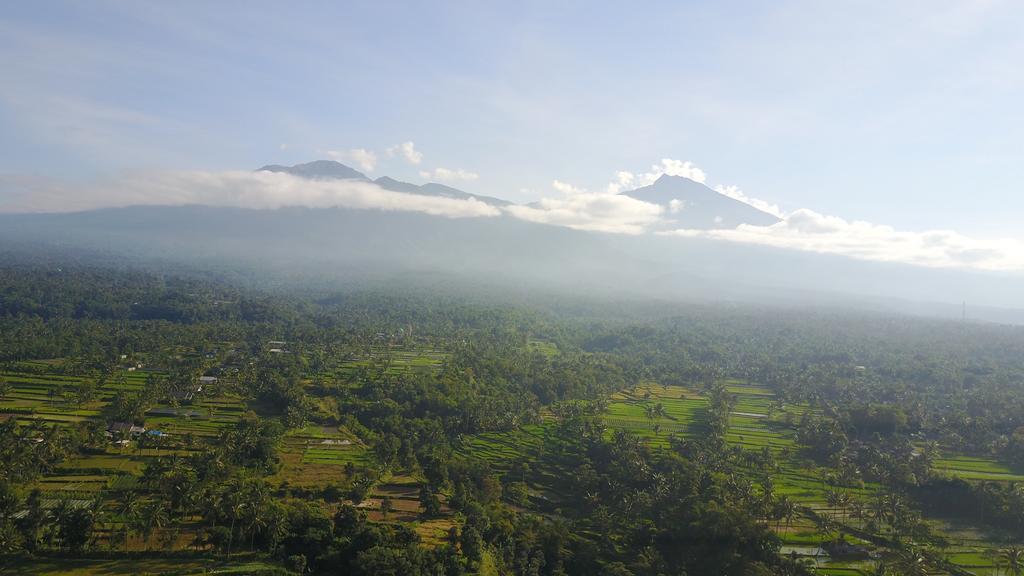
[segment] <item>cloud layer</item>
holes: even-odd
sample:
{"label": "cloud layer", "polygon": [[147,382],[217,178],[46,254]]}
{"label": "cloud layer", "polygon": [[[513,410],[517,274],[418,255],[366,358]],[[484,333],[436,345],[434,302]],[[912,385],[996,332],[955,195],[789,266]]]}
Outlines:
{"label": "cloud layer", "polygon": [[[663,207],[609,191],[593,192],[556,179],[551,185],[556,194],[528,205],[496,207],[474,199],[461,199],[388,191],[370,182],[343,180],[310,180],[283,173],[236,171],[215,172],[187,171],[183,172],[138,172],[82,185],[33,176],[0,174],[0,212],[65,212],[134,205],[202,205],[266,209],[287,207],[342,208],[416,212],[453,218],[509,216],[523,220],[581,230],[622,234],[655,233],[670,236],[701,238],[852,257],[857,259],[932,267],[1024,272],[1024,242],[1014,239],[976,239],[950,230],[902,231],[889,226],[829,216],[804,208],[785,215],[777,207],[749,197],[735,187],[715,186],[720,193],[781,216],[781,222],[770,226],[742,225],[734,229],[699,230],[681,229],[663,231],[673,216],[688,209],[681,201]],[[428,175],[437,180],[474,179],[472,172],[435,170]],[[634,186],[650,178],[654,171],[639,176],[621,173],[615,177],[620,184]],[[693,164],[662,161],[661,168],[695,173]]]}
{"label": "cloud layer", "polygon": [[736,186],[732,185],[727,186],[723,185],[717,185],[712,189],[721,194],[754,207],[762,211],[773,215],[780,218],[786,217],[778,205],[762,200],[748,196]]}
{"label": "cloud layer", "polygon": [[654,233],[673,236],[696,237],[844,256],[865,260],[900,263],[929,267],[962,268],[997,271],[1024,271],[1024,242],[1012,239],[975,239],[950,230],[901,231],[889,226],[860,221],[849,221],[802,208],[787,215],[775,204],[749,196],[736,186],[716,184],[713,189],[721,194],[779,217],[782,221],[772,226],[742,225],[734,229],[693,230],[689,229],[659,230],[672,216],[686,210],[686,203],[676,200],[664,206],[641,202],[620,193],[651,184],[664,174],[686,177],[701,183],[707,183],[707,174],[692,162],[665,158],[648,171],[638,174],[619,170],[603,192],[595,193],[556,179],[551,186],[563,196],[559,198],[544,198],[528,206],[509,207],[506,211],[521,219],[586,230],[631,234]]}
{"label": "cloud layer", "polygon": [[800,209],[787,216],[779,223],[769,226],[742,225],[735,229],[703,230],[675,230],[664,234],[688,237],[699,237],[820,253],[835,254],[866,260],[900,263],[929,267],[954,268],[968,268],[996,271],[1024,271],[1024,243],[1014,239],[986,240],[974,239],[950,230],[935,230],[920,232],[899,231],[892,227],[860,221],[848,221],[838,217],[823,215],[807,209]]}
{"label": "cloud layer", "polygon": [[641,201],[624,195],[588,192],[564,182],[554,180],[551,186],[563,194],[563,198],[544,198],[534,204],[505,207],[508,213],[518,218],[529,221],[568,227],[573,229],[626,234],[641,234],[661,220],[664,208],[654,204]]}
{"label": "cloud layer", "polygon": [[477,180],[479,176],[477,173],[461,169],[451,169],[439,167],[431,171],[421,171],[420,176],[425,179],[441,182],[468,182]]}
{"label": "cloud layer", "polygon": [[214,172],[190,171],[176,172],[137,173],[85,185],[68,184],[46,179],[0,175],[0,212],[65,212],[133,205],[188,205],[192,204],[260,209],[291,207],[327,208],[332,207],[417,212],[454,218],[499,216],[502,211],[476,199],[460,199],[404,193],[386,190],[372,183],[352,180],[310,180],[283,173],[238,171]]}

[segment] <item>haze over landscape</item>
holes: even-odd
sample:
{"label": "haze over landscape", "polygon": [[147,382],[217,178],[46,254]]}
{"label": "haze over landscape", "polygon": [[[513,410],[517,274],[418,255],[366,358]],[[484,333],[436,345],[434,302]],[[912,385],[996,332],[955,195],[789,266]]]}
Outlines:
{"label": "haze over landscape", "polygon": [[[510,13],[473,5],[407,8],[401,18],[390,8],[356,4],[340,19],[326,6],[314,20],[270,8],[240,13],[223,5],[188,20],[152,5],[64,6],[52,20],[29,6],[12,7],[3,18],[6,74],[0,109],[0,212],[11,214],[73,212],[132,206],[200,206],[266,209],[297,207],[408,212],[455,218],[508,218],[610,235],[661,236],[651,243],[674,255],[686,252],[694,239],[709,240],[727,259],[749,247],[799,264],[766,265],[755,285],[797,284],[805,290],[852,295],[863,289],[860,264],[849,263],[850,290],[808,279],[790,283],[781,267],[812,268],[832,259],[789,255],[802,252],[894,265],[869,282],[872,295],[979,307],[1024,308],[1014,295],[1024,271],[1024,243],[1012,215],[1023,207],[1014,189],[1022,179],[1017,145],[1005,139],[1023,124],[1020,113],[994,114],[1023,92],[1019,75],[1008,72],[1023,53],[1012,24],[1020,14],[1013,4],[955,2],[901,7],[884,15],[794,4],[743,7],[744,19],[726,26],[704,26],[724,16],[723,9],[702,5],[663,6],[631,16],[593,9],[572,26],[577,11],[538,4]],[[959,287],[937,293],[899,278],[933,276],[901,265],[947,270]],[[307,169],[253,169],[272,160],[288,160]],[[308,52],[285,40],[301,29]],[[672,274],[685,272],[686,261],[661,263]],[[506,33],[490,36],[481,32],[500,20]],[[369,33],[360,22],[390,21]],[[265,30],[269,38],[249,38],[248,29]],[[438,31],[424,44],[417,29]],[[838,95],[856,85],[859,99]],[[582,28],[615,33],[582,35]],[[591,54],[582,67],[573,57]],[[431,222],[441,228],[465,223]]]}
{"label": "haze over landscape", "polygon": [[0,10],[0,462],[0,574],[108,576],[159,574],[522,576],[1019,576],[1024,573],[1024,111],[1024,4],[1003,0],[566,3],[399,2],[42,2],[11,3]]}

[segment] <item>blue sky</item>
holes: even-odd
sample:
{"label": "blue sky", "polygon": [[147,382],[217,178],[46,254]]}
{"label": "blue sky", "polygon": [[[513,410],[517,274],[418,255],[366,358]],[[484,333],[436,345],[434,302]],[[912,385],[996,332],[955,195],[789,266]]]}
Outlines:
{"label": "blue sky", "polygon": [[[788,212],[800,209],[914,231],[948,229],[977,238],[1024,238],[1024,141],[1024,4],[1013,2],[855,2],[559,3],[413,2],[277,3],[235,2],[39,2],[9,3],[0,18],[0,174],[84,181],[139,170],[239,170],[332,156],[356,164],[349,151],[361,149],[377,156],[372,177],[386,174],[421,182],[419,173],[440,168],[478,176],[457,186],[522,202],[556,194],[554,180],[587,190],[603,190],[619,170],[642,173],[665,157],[691,162],[706,172],[708,185],[733,185]],[[387,149],[408,140],[422,156],[418,165]]]}

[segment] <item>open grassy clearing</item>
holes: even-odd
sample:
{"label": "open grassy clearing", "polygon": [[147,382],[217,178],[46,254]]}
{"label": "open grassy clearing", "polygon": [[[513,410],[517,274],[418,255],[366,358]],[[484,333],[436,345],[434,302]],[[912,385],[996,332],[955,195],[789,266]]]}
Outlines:
{"label": "open grassy clearing", "polygon": [[527,343],[528,349],[532,352],[538,352],[546,356],[551,357],[558,355],[560,352],[556,344],[548,340],[532,338],[530,338]]}

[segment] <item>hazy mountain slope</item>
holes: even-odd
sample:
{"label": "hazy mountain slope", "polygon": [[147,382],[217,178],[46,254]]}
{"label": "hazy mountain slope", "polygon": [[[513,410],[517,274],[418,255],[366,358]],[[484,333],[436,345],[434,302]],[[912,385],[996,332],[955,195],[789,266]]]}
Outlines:
{"label": "hazy mountain slope", "polygon": [[765,226],[779,222],[779,218],[749,205],[719,193],[703,184],[683,177],[663,175],[653,184],[623,193],[642,201],[660,205],[666,208],[666,217],[674,222],[668,228],[708,229],[715,228],[734,228],[742,224]]}
{"label": "hazy mountain slope", "polygon": [[508,205],[512,203],[498,198],[470,193],[448,186],[436,183],[429,183],[418,185],[383,176],[373,181],[384,189],[405,193],[436,196],[459,199],[466,199],[473,198],[494,206],[503,206]]}
{"label": "hazy mountain slope", "polygon": [[142,261],[157,258],[183,262],[195,260],[208,264],[243,265],[273,270],[315,268],[324,276],[350,277],[398,271],[442,272],[517,284],[603,291],[618,290],[646,291],[645,283],[651,272],[649,265],[626,256],[614,246],[613,237],[536,224],[508,217],[451,219],[416,213],[366,210],[293,208],[265,210],[189,206],[181,207],[137,207],[68,214],[0,215],[0,245],[17,243],[56,249],[87,248]]}
{"label": "hazy mountain slope", "polygon": [[373,276],[442,274],[514,288],[559,290],[582,295],[623,294],[666,299],[749,302],[842,304],[957,317],[966,299],[970,317],[1009,322],[1024,321],[1017,308],[1023,308],[1024,280],[1018,276],[934,269],[852,260],[847,258],[691,238],[611,235],[531,223],[508,217],[451,219],[416,213],[337,209],[304,209],[256,210],[190,206],[182,207],[139,207],[66,214],[0,215],[0,247],[7,249],[91,250],[119,256],[127,262],[197,262],[209,266],[253,270],[287,279],[298,274],[338,280]]}

